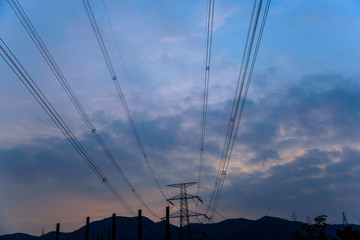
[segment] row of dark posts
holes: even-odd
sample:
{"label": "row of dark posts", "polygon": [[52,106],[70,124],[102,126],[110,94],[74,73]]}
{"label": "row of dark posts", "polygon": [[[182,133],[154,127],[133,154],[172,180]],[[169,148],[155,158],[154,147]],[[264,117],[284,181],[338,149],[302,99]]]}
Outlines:
{"label": "row of dark posts", "polygon": [[[165,232],[166,230],[165,238],[166,240],[170,240],[170,234],[169,211],[169,207],[166,207],[166,227]],[[142,240],[142,211],[140,208],[138,211],[138,240]],[[116,214],[113,214],[112,217],[112,240],[116,240]],[[85,236],[85,240],[89,240],[89,234],[90,226],[89,228],[90,222],[90,217],[87,217],[86,222]],[[56,240],[59,240],[60,232],[60,223],[57,223],[56,230]]]}

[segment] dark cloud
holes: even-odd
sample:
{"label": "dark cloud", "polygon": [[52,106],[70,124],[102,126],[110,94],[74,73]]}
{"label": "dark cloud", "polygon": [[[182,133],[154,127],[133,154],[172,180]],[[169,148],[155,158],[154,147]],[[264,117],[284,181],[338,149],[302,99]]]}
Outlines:
{"label": "dark cloud", "polygon": [[[253,166],[267,163],[271,160],[280,163],[286,160],[281,158],[281,152],[311,146],[332,146],[331,144],[344,144],[355,138],[360,110],[356,104],[360,91],[356,84],[348,84],[338,88],[341,81],[348,82],[345,78],[329,76],[329,85],[324,84],[327,76],[307,76],[295,85],[276,94],[269,94],[256,101],[249,100],[249,104],[246,106],[236,145],[243,145],[248,152],[255,154],[244,163]],[[136,122],[153,167],[157,173],[161,183],[165,185],[178,179],[190,177],[196,180],[198,165],[199,129],[192,127],[200,123],[192,121],[200,115],[199,108],[189,107],[169,115],[146,119],[142,123]],[[75,178],[81,188],[89,178],[94,177],[83,161],[66,140],[51,139],[44,141],[39,141],[36,147],[24,145],[1,151],[1,159],[10,159],[0,163],[5,172],[2,178],[12,178],[16,176],[18,180],[45,181],[50,179],[65,186],[76,188],[72,183]],[[276,194],[285,193],[280,199],[288,199],[295,196],[299,191],[312,192],[315,185],[325,186],[324,174],[336,174],[336,169],[345,168],[346,164],[356,164],[349,160],[340,162],[338,167],[330,164],[333,158],[345,157],[343,152],[329,151],[325,153],[315,148],[298,157],[293,162],[272,167],[266,173],[258,172],[227,177],[234,184],[244,179],[243,192],[255,183],[258,194],[276,198]],[[100,112],[93,115],[103,125],[100,134],[127,175],[141,188],[146,186],[153,187],[151,177],[131,129],[127,121],[113,120]],[[209,106],[205,157],[220,157],[225,131],[228,121],[228,111],[231,107],[232,101]],[[90,133],[81,136],[81,141],[100,166],[108,172],[114,169],[102,152]],[[205,158],[204,175],[204,183],[212,185],[216,171]],[[314,87],[301,87],[308,82]],[[345,155],[357,154],[349,150]],[[351,110],[344,110],[349,105]],[[259,179],[267,179],[263,183]],[[173,171],[179,173],[174,176]],[[270,177],[264,178],[269,173]]]}
{"label": "dark cloud", "polygon": [[261,151],[257,151],[256,155],[255,157],[250,159],[249,162],[249,163],[254,164],[262,163],[266,162],[270,159],[279,160],[280,158],[278,152],[271,149],[265,149]]}
{"label": "dark cloud", "polygon": [[[223,208],[227,209],[227,206],[232,206],[240,210],[245,208],[260,209],[267,211],[271,210],[285,214],[283,217],[288,217],[291,211],[297,211],[304,219],[306,215],[313,216],[321,211],[325,214],[335,217],[343,211],[351,212],[358,208],[355,200],[360,197],[359,171],[360,163],[353,160],[360,157],[360,152],[353,149],[345,149],[343,152],[339,151],[323,151],[316,149],[312,149],[289,163],[272,167],[268,171],[269,176],[264,176],[266,174],[257,172],[250,174],[243,174],[231,176],[232,184],[224,189],[224,193],[221,199],[224,201]],[[334,162],[334,158],[339,160]]]}
{"label": "dark cloud", "polygon": [[[276,144],[288,146],[292,143],[296,143],[301,145],[308,144],[319,144],[323,143],[332,144],[336,142],[349,143],[357,139],[355,133],[360,127],[355,123],[359,121],[360,105],[356,104],[360,101],[360,87],[355,82],[345,78],[329,75],[331,76],[308,76],[301,79],[294,86],[284,89],[280,92],[270,93],[256,102],[246,106],[242,122],[238,136],[239,143],[249,145],[253,145],[261,148],[267,146],[273,146]],[[275,141],[283,135],[287,136],[280,142]]]}
{"label": "dark cloud", "polygon": [[[226,176],[229,185],[225,185],[221,199],[221,207],[227,211],[231,207],[247,213],[250,208],[257,212],[271,212],[282,213],[284,217],[288,217],[293,210],[304,216],[324,213],[335,216],[343,211],[354,211],[360,188],[359,179],[359,168],[360,164],[357,160],[360,156],[360,152],[352,147],[358,143],[358,138],[356,132],[360,130],[358,125],[360,113],[359,99],[360,93],[360,88],[356,81],[339,76],[313,75],[304,77],[297,82],[279,92],[268,94],[246,106],[237,139],[236,146],[242,146],[242,152],[237,153],[243,155],[251,153],[253,156],[242,166],[259,166],[258,170],[253,170],[247,173],[237,167],[233,170],[240,173]],[[296,156],[283,158],[283,153],[296,152]],[[231,162],[240,162],[234,156]],[[264,167],[272,160],[268,169]]]}
{"label": "dark cloud", "polygon": [[330,176],[349,176],[350,178],[354,177],[359,176],[360,169],[357,167],[359,164],[359,152],[356,150],[349,148],[344,148],[341,155],[337,156],[340,160],[333,163],[330,165],[326,166],[325,170],[329,175]]}
{"label": "dark cloud", "polygon": [[[32,190],[26,188],[31,185],[33,186],[44,187],[44,192],[48,191],[52,188],[66,189],[74,191],[80,191],[85,192],[91,188],[91,184],[96,182],[90,179],[95,179],[93,174],[84,161],[71,146],[67,139],[50,139],[46,140],[38,140],[36,145],[19,145],[9,149],[0,151],[0,167],[2,170],[1,178],[4,182],[7,179],[13,179],[8,183],[24,188],[25,193]],[[94,189],[97,189],[96,184]]]}
{"label": "dark cloud", "polygon": [[245,133],[242,134],[240,129],[239,138],[239,143],[245,143],[245,144],[250,146],[254,151],[258,151],[262,146],[266,146],[269,143],[273,141],[273,140],[277,135],[277,127],[274,123],[267,121],[262,121],[254,123],[250,127],[252,128],[248,129],[245,129]]}

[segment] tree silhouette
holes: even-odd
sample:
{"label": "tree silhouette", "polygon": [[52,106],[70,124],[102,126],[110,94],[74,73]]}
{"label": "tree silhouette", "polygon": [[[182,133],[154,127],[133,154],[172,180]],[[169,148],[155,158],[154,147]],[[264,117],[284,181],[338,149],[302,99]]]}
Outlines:
{"label": "tree silhouette", "polygon": [[336,230],[336,236],[339,238],[333,238],[327,237],[325,232],[327,224],[326,221],[326,215],[321,215],[314,218],[315,223],[314,226],[306,223],[301,224],[301,228],[303,232],[297,232],[299,231],[292,232],[292,239],[295,240],[349,240],[360,240],[360,233],[357,229],[353,230],[351,226],[348,226],[342,230]]}
{"label": "tree silhouette", "polygon": [[339,230],[339,228],[336,232],[336,236],[339,237],[339,240],[359,240],[360,238],[360,232],[357,230],[352,230],[352,227],[350,226],[348,226],[342,230]]}
{"label": "tree silhouette", "polygon": [[327,226],[326,221],[326,215],[321,215],[314,218],[315,225],[311,225],[306,223],[301,224],[301,228],[303,232],[297,232],[299,231],[292,232],[292,239],[295,240],[326,240],[328,239],[325,233],[326,227]]}

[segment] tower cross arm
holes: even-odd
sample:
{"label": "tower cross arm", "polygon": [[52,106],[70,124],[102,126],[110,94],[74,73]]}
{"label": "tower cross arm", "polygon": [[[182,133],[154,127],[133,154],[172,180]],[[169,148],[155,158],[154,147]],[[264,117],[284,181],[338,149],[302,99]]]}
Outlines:
{"label": "tower cross arm", "polygon": [[176,188],[188,187],[188,186],[196,184],[198,182],[187,182],[189,183],[184,183],[174,184],[166,185],[169,187],[178,187]]}
{"label": "tower cross arm", "polygon": [[[189,217],[204,216],[205,216],[204,214],[192,211],[188,211]],[[173,218],[178,218],[182,216],[180,211],[178,211],[173,213],[168,217]]]}
{"label": "tower cross arm", "polygon": [[193,195],[189,194],[184,195],[180,194],[177,195],[171,198],[167,199],[167,201],[179,200],[187,198],[185,199],[198,199],[201,203],[202,201],[202,199],[198,196]]}

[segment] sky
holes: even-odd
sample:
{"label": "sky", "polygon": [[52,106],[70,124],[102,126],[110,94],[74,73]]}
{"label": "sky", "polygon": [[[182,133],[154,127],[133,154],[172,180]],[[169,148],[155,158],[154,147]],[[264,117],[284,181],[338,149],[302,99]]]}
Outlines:
{"label": "sky", "polygon": [[[341,1],[337,0],[272,0],[246,104],[219,204],[213,221],[222,221],[223,217],[257,219],[267,215],[290,219],[293,212],[300,221],[323,214],[327,214],[329,223],[342,223],[342,211],[349,222],[360,224],[360,211],[358,204],[360,197],[360,44],[360,2],[356,0]],[[207,1],[163,1],[114,1],[104,0],[106,11],[102,1],[90,1],[119,81],[153,170],[167,198],[179,194],[178,189],[167,187],[168,184],[197,181],[199,165]],[[92,171],[14,74],[4,61],[0,60],[0,234],[23,232],[35,235],[55,230],[56,223],[61,222],[61,231],[70,232],[85,224],[86,216],[96,221],[108,217],[113,213],[123,216],[130,216]],[[166,202],[153,180],[136,142],[81,1],[18,0],[93,123],[133,186],[154,212],[162,218],[165,214]],[[205,202],[209,201],[212,192],[224,142],[246,37],[253,1],[224,0],[215,2],[213,39],[203,173],[200,195]],[[7,2],[0,0],[0,36],[16,56],[113,185],[134,210],[143,208],[143,215],[155,221],[160,220],[148,213],[124,183],[102,151]],[[204,212],[207,208],[190,203],[192,211]],[[188,188],[189,193],[196,194],[197,185]],[[116,41],[106,15],[107,10]]]}

